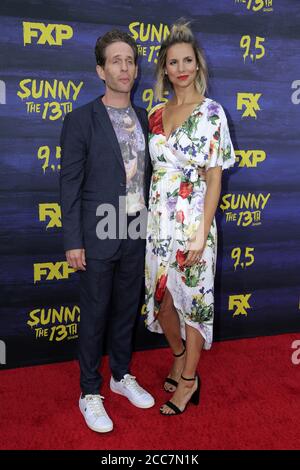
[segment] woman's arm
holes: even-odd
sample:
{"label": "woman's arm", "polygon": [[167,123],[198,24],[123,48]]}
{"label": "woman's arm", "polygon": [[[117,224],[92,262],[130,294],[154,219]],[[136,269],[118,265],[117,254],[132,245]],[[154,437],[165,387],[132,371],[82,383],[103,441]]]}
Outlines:
{"label": "woman's arm", "polygon": [[185,261],[185,266],[189,266],[195,264],[202,256],[213,219],[215,215],[219,200],[221,191],[222,167],[219,166],[208,169],[206,172],[206,180],[207,188],[204,203],[204,215],[200,224],[195,238],[188,244],[188,255]]}

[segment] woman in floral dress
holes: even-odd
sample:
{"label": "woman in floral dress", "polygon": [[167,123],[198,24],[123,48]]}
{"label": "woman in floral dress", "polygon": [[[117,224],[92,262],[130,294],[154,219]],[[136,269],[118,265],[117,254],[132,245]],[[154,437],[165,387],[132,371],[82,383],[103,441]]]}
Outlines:
{"label": "woman in floral dress", "polygon": [[[226,116],[221,105],[215,101],[204,96],[207,83],[207,70],[204,56],[187,24],[175,24],[162,44],[158,58],[156,92],[159,100],[163,99],[164,92],[168,89],[173,91],[173,97],[166,103],[157,106],[150,112],[149,119],[150,134],[149,143],[153,169],[149,206],[146,260],[146,307],[145,311],[147,328],[151,331],[165,334],[174,356],[174,362],[164,385],[165,390],[174,393],[171,399],[160,408],[161,413],[169,416],[183,412],[188,402],[199,403],[200,379],[196,372],[202,348],[209,349],[212,344],[214,304],[214,278],[216,262],[217,237],[215,213],[220,195],[222,170],[231,167],[236,160],[230,138]],[[201,169],[206,169],[204,178]]]}

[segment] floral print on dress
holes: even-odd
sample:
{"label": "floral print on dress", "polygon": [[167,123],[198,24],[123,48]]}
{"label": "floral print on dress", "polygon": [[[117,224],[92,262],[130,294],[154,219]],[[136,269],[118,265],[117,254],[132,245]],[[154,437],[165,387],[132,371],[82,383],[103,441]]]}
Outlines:
{"label": "floral print on dress", "polygon": [[225,113],[221,105],[212,99],[205,98],[194,110],[181,126],[175,129],[167,138],[164,131],[162,116],[165,104],[158,105],[149,114],[149,147],[153,168],[149,204],[145,274],[146,288],[144,313],[146,326],[152,332],[163,333],[158,321],[159,309],[167,287],[171,294],[180,319],[181,335],[185,340],[185,323],[197,329],[205,340],[204,348],[209,349],[212,345],[214,306],[214,280],[217,250],[217,233],[215,219],[213,220],[200,263],[184,268],[188,244],[195,236],[203,219],[204,203],[206,191],[206,183],[198,174],[199,167],[207,169],[219,166],[226,169],[234,165],[235,157]]}

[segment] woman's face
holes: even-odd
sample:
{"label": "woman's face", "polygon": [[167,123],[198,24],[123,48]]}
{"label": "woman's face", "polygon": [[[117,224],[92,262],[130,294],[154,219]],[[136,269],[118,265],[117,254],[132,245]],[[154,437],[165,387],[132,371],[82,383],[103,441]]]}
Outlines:
{"label": "woman's face", "polygon": [[181,88],[185,88],[189,86],[194,83],[197,72],[197,66],[196,57],[192,45],[187,43],[180,43],[172,46],[167,50],[166,65],[165,70],[167,73],[168,77],[174,88],[178,87]]}

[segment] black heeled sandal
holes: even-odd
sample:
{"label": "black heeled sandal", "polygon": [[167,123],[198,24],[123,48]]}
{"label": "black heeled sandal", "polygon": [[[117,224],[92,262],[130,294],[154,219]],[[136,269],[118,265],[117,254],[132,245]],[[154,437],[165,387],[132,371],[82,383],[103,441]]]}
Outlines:
{"label": "black heeled sandal", "polygon": [[181,414],[185,411],[188,404],[191,403],[195,405],[198,405],[200,401],[200,397],[201,381],[200,377],[197,373],[194,378],[186,378],[181,375],[181,378],[186,381],[192,381],[197,380],[197,387],[196,389],[187,403],[183,410],[179,409],[173,402],[169,401],[168,401],[164,404],[174,411],[174,413],[166,413],[162,411],[162,408],[160,408],[160,413],[165,416],[172,416],[176,415]]}
{"label": "black heeled sandal", "polygon": [[[169,393],[174,393],[174,390],[167,390],[165,387],[166,384],[169,384],[176,387],[178,386],[178,381],[175,380],[171,378],[167,377],[164,382],[164,391],[168,392]],[[185,354],[186,350],[185,345],[184,348],[182,352],[178,354],[173,354],[174,357],[181,357]]]}

